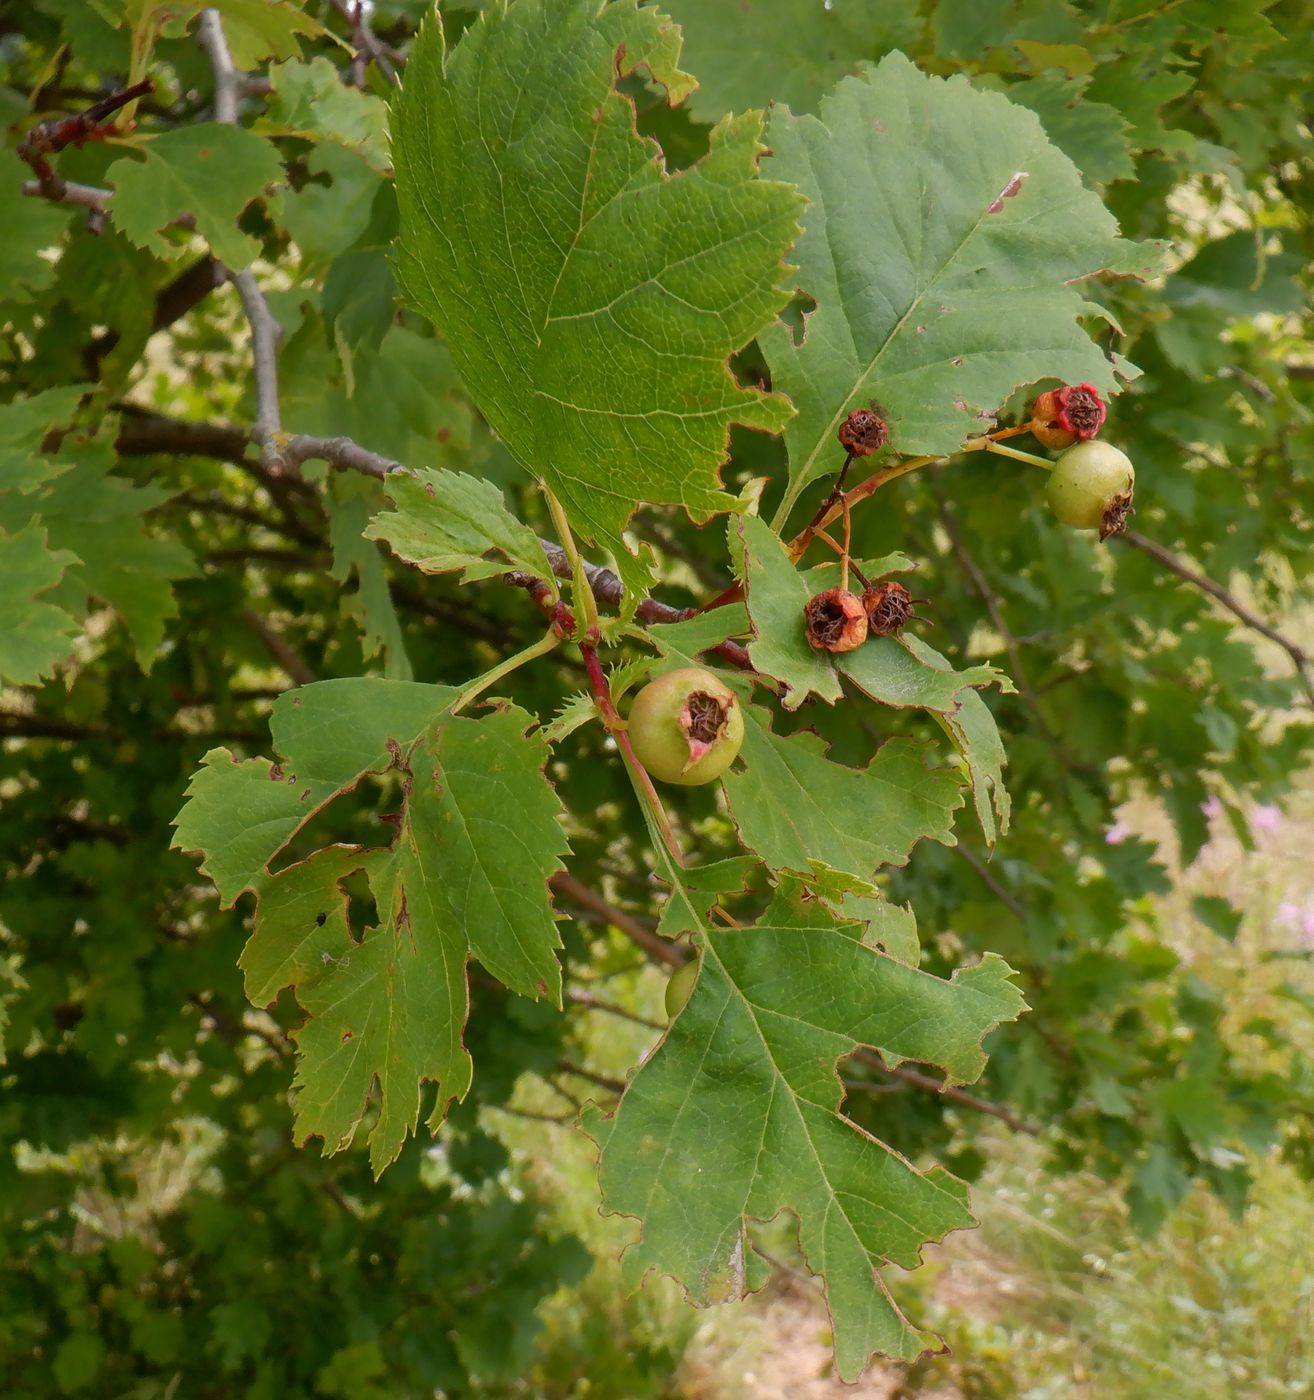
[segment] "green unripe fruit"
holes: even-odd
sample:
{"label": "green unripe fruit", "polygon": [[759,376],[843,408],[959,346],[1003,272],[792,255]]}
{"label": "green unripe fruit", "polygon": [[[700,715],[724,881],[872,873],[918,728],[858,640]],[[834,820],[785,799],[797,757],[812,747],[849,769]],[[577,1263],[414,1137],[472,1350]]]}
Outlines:
{"label": "green unripe fruit", "polygon": [[711,672],[691,666],[668,672],[646,685],[635,698],[628,720],[628,737],[641,764],[654,777],[668,784],[701,785],[720,777],[740,751],[745,730],[742,712],[736,694]]}
{"label": "green unripe fruit", "polygon": [[669,1020],[673,1021],[690,999],[699,972],[699,961],[695,958],[677,968],[668,980],[665,991],[665,1008]]}
{"label": "green unripe fruit", "polygon": [[1098,529],[1104,538],[1123,529],[1131,507],[1135,477],[1132,463],[1124,453],[1107,442],[1091,440],[1077,443],[1059,457],[1050,475],[1046,490],[1047,503],[1059,520],[1077,529]]}

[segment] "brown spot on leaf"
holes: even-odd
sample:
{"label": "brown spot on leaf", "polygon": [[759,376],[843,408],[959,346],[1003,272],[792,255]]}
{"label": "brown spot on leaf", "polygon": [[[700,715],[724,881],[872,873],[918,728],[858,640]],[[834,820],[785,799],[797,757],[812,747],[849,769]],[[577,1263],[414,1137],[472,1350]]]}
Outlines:
{"label": "brown spot on leaf", "polygon": [[997,197],[988,207],[987,214],[997,214],[1003,211],[1004,201],[1017,195],[1020,190],[1022,181],[1026,178],[1027,172],[1017,172],[1011,178]]}
{"label": "brown spot on leaf", "polygon": [[269,773],[269,779],[275,782],[282,781],[284,777],[283,771],[280,765],[276,763],[271,766]]}
{"label": "brown spot on leaf", "polygon": [[437,441],[441,443],[446,443],[451,436],[450,429],[444,427],[439,429],[436,435]]}
{"label": "brown spot on leaf", "polygon": [[350,1042],[353,1038],[353,1032],[349,1029],[343,1031],[341,1039],[342,1043]]}

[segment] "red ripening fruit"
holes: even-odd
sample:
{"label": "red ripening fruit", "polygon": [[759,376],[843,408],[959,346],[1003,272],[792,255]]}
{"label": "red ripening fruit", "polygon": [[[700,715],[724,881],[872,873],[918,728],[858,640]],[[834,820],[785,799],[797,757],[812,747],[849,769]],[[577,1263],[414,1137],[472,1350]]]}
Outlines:
{"label": "red ripening fruit", "polygon": [[876,636],[893,636],[898,634],[913,615],[914,600],[906,587],[897,581],[889,580],[876,585],[864,591],[861,601],[867,616],[869,634]]}
{"label": "red ripening fruit", "polygon": [[848,590],[836,587],[818,594],[809,600],[804,609],[807,640],[814,649],[843,653],[856,649],[867,639],[868,619],[860,599]]}
{"label": "red ripening fruit", "polygon": [[888,426],[883,416],[874,408],[851,411],[840,427],[837,434],[840,444],[854,457],[864,457],[874,454],[888,442],[889,434]]}
{"label": "red ripening fruit", "polygon": [[1032,406],[1030,428],[1033,436],[1045,446],[1054,449],[1065,448],[1078,441],[1090,440],[1097,436],[1107,416],[1106,407],[1097,389],[1088,383],[1048,391],[1037,397]]}
{"label": "red ripening fruit", "polygon": [[662,782],[688,786],[709,783],[722,775],[740,751],[745,731],[742,711],[736,694],[711,672],[694,666],[666,672],[645,686],[635,698],[626,727],[631,745],[643,768]]}

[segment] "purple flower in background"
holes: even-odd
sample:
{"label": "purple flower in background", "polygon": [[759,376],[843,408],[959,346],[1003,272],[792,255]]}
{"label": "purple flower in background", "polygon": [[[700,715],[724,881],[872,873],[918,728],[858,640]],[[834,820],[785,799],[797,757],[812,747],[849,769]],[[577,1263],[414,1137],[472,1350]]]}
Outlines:
{"label": "purple flower in background", "polygon": [[1124,822],[1119,820],[1106,831],[1105,839],[1106,844],[1113,845],[1120,844],[1128,839],[1134,834],[1129,826]]}
{"label": "purple flower in background", "polygon": [[1255,808],[1250,818],[1250,825],[1253,833],[1273,834],[1281,830],[1285,820],[1281,809],[1275,804],[1264,804]]}
{"label": "purple flower in background", "polygon": [[1284,901],[1279,906],[1276,916],[1276,922],[1295,933],[1297,942],[1303,947],[1314,948],[1314,900],[1302,906],[1290,901]]}
{"label": "purple flower in background", "polygon": [[1201,811],[1210,821],[1223,816],[1223,806],[1218,796],[1212,796],[1199,807]]}

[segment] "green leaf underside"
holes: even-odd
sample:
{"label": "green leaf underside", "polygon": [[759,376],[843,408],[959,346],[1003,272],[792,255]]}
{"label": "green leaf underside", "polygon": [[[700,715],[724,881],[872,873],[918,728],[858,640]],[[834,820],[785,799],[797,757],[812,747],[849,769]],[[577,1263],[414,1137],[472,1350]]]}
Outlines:
{"label": "green leaf underside", "polygon": [[439,325],[477,405],[517,457],[557,493],[578,533],[611,547],[624,571],[629,557],[619,535],[639,501],[684,505],[697,519],[732,506],[716,476],[732,421],[774,432],[789,416],[786,400],[737,386],[725,363],[782,305],[783,256],[796,232],[800,198],[789,185],[755,178],[762,122],[754,113],[718,126],[706,158],[668,178],[653,143],[636,137],[632,105],[613,88],[616,72],[645,68],[676,102],[693,84],[678,68],[679,33],[656,9],[586,0],[524,0],[485,11],[447,56],[440,22],[428,21],[416,43],[392,122],[401,222],[399,281],[410,302]]}
{"label": "green leaf underside", "polygon": [[806,577],[797,572],[782,541],[766,523],[756,516],[745,516],[731,522],[731,549],[736,558],[736,571],[745,588],[748,611],[756,638],[748,647],[754,668],[790,687],[782,702],[786,709],[797,709],[812,693],[832,704],[843,692],[829,654],[814,649],[807,643],[803,609],[812,595]]}
{"label": "green leaf underside", "polygon": [[326,492],[330,526],[329,535],[333,558],[330,575],[343,584],[356,577],[356,591],[343,593],[341,603],[344,614],[355,617],[361,629],[362,651],[365,658],[384,657],[387,677],[409,682],[413,675],[402,634],[400,620],[392,600],[382,555],[364,533],[372,511],[379,504],[380,486],[373,478],[343,473],[329,479]]}
{"label": "green leaf underside", "polygon": [[36,684],[69,654],[78,629],[70,615],[54,605],[36,600],[38,595],[58,584],[67,567],[77,562],[72,553],[48,550],[46,530],[34,522],[11,536],[0,530],[0,678],[15,684]]}
{"label": "green leaf underside", "polygon": [[875,637],[853,652],[843,654],[836,659],[840,669],[864,693],[880,703],[899,708],[914,707],[943,712],[954,711],[966,689],[997,684],[1008,693],[1014,689],[1005,675],[989,664],[974,665],[958,672],[952,670],[946,660],[910,633],[897,637]]}
{"label": "green leaf underside", "polygon": [[1011,799],[1004,783],[1002,770],[1008,760],[994,718],[982,697],[974,689],[961,692],[957,709],[936,717],[942,724],[967,764],[974,806],[987,845],[992,846],[1008,831],[1011,810]]}
{"label": "green leaf underside", "polygon": [[697,1303],[711,1303],[738,1296],[758,1280],[746,1229],[750,1220],[770,1220],[785,1208],[797,1214],[802,1247],[810,1267],[823,1277],[834,1326],[837,1371],[853,1380],[874,1352],[911,1360],[939,1341],[914,1327],[893,1303],[878,1272],[884,1263],[914,1268],[924,1243],[971,1224],[966,1187],[938,1166],[925,1173],[839,1115],[838,1060],[863,1044],[877,1048],[890,1060],[914,1059],[941,1064],[954,1080],[972,1080],[983,1067],[982,1036],[1025,1009],[1005,963],[991,955],[945,982],[876,952],[839,927],[763,927],[707,934],[694,993],[656,1051],[634,1076],[613,1118],[591,1111],[585,1124],[601,1146],[600,1176],[606,1209],[643,1219],[643,1235],[623,1256],[627,1276],[636,1283],[652,1267],[677,1277]]}
{"label": "green leaf underside", "polygon": [[[536,534],[507,510],[500,490],[493,483],[456,472],[421,469],[406,477],[389,478],[384,487],[398,509],[374,517],[365,533],[367,538],[385,541],[396,555],[428,573],[460,572],[463,583],[506,572],[507,565],[541,576],[552,573]],[[489,560],[484,555],[496,549],[502,558]]]}
{"label": "green leaf underside", "polygon": [[115,192],[108,206],[116,223],[131,241],[163,258],[184,253],[186,244],[171,244],[161,233],[184,212],[194,215],[198,232],[206,239],[215,254],[232,272],[242,271],[259,251],[259,243],[236,228],[236,219],[249,202],[260,195],[266,185],[282,179],[282,166],[276,150],[268,140],[240,127],[211,122],[169,131],[143,145],[144,161],[128,156],[114,163],[105,175]]}
{"label": "green leaf underside", "polygon": [[[513,992],[560,1002],[559,940],[547,885],[567,850],[559,801],[543,773],[549,750],[539,735],[526,735],[532,716],[507,706],[475,719],[445,714],[453,693],[437,687],[368,680],[321,683],[298,692],[300,714],[287,707],[275,718],[275,743],[300,772],[288,776],[259,759],[236,765],[222,750],[210,755],[178,823],[177,844],[201,850],[226,899],[249,887],[258,893],[255,929],[241,959],[251,999],[265,1003],[290,984],[308,1019],[297,1033],[297,1141],[319,1135],[331,1154],[350,1144],[377,1081],[380,1111],[368,1139],[376,1176],[394,1159],[417,1122],[423,1081],[441,1085],[431,1127],[470,1086],[473,1066],[461,1040],[468,1009],[465,966],[471,955]],[[387,849],[326,848],[270,877],[264,869],[298,824],[363,775],[397,763],[406,770],[397,840]],[[342,881],[358,870],[367,876],[379,923],[355,940]],[[389,731],[409,735],[404,746]]]}
{"label": "green leaf underside", "polygon": [[925,748],[912,740],[894,739],[883,744],[865,770],[852,769],[828,759],[824,741],[810,730],[787,737],[771,732],[768,715],[758,706],[745,705],[744,769],[724,776],[725,791],[743,843],[774,869],[807,872],[813,859],[865,880],[883,865],[905,863],[916,841],[930,839],[953,846],[953,813],[964,803],[959,779],[951,772],[928,770]]}
{"label": "green leaf underside", "polygon": [[897,53],[859,79],[844,79],[824,100],[817,118],[776,111],[770,124],[770,175],[796,182],[811,201],[797,248],[798,285],[817,301],[800,346],[782,324],[759,337],[776,388],[789,396],[798,412],[786,431],[791,481],[781,518],[807,483],[836,468],[836,430],[850,410],[878,400],[889,418],[893,445],[904,454],[953,452],[1020,385],[1050,377],[1115,389],[1112,364],[1076,322],[1084,301],[1072,282],[1111,267],[1133,270],[1139,253],[1116,236],[1115,222],[1069,160],[1048,141],[1036,116],[995,93],[976,91],[961,75],[946,80],[922,74]]}

